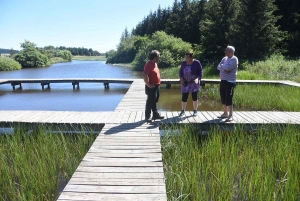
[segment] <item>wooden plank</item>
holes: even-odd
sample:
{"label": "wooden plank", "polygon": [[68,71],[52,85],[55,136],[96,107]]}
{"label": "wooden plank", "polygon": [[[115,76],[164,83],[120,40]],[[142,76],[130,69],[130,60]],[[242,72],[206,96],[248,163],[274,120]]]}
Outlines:
{"label": "wooden plank", "polygon": [[133,193],[142,194],[142,193],[149,194],[164,194],[166,193],[165,188],[164,186],[106,186],[88,185],[67,185],[64,190],[64,192],[75,192],[94,193],[113,193],[118,194],[122,193],[127,194]]}
{"label": "wooden plank", "polygon": [[91,149],[87,152],[90,153],[100,153],[117,154],[136,154],[153,153],[161,153],[161,148],[156,148],[158,149],[140,149],[130,150],[129,148],[129,150],[107,149]]}
{"label": "wooden plank", "polygon": [[107,193],[103,194],[97,193],[89,193],[67,192],[63,192],[60,196],[58,200],[59,201],[71,201],[69,200],[80,201],[142,201],[140,200],[147,201],[165,201],[167,200],[166,195],[162,194],[135,194],[131,193],[125,194],[111,194]]}
{"label": "wooden plank", "polygon": [[[145,186],[158,186],[165,185],[164,179],[158,178],[160,179],[146,179],[142,178],[138,179],[118,178],[100,178],[102,177],[96,178],[84,178],[78,177],[80,178],[75,177],[71,179],[68,184],[72,184],[93,185],[106,185],[130,186],[134,186],[138,185]],[[103,167],[106,168],[108,167]]]}
{"label": "wooden plank", "polygon": [[161,162],[130,162],[132,163],[124,162],[118,162],[118,161],[110,163],[111,162],[103,161],[92,161],[94,162],[86,161],[82,161],[80,164],[80,166],[98,167],[163,167],[163,166]]}
{"label": "wooden plank", "polygon": [[88,162],[99,162],[110,163],[112,164],[114,162],[129,162],[127,163],[136,162],[141,162],[139,163],[148,162],[161,162],[162,160],[162,158],[160,157],[153,157],[141,158],[116,158],[100,157],[102,158],[96,157],[91,157],[87,155],[83,158],[83,161]]}
{"label": "wooden plank", "polygon": [[87,172],[94,173],[92,172],[105,173],[162,173],[163,171],[163,167],[93,167],[79,166],[76,170],[76,172]]}

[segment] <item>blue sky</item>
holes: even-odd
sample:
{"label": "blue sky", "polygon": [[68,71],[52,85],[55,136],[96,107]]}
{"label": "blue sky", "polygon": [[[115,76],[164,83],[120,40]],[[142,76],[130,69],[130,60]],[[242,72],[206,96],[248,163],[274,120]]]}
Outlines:
{"label": "blue sky", "polygon": [[119,42],[122,32],[127,28],[129,32],[152,11],[156,11],[159,5],[163,8],[172,7],[174,0],[112,0],[108,1],[100,0],[0,0],[0,48],[20,50],[20,45],[25,39],[35,43],[39,47],[51,45],[55,46],[78,47],[91,48],[103,53],[112,49],[116,49],[116,47]]}

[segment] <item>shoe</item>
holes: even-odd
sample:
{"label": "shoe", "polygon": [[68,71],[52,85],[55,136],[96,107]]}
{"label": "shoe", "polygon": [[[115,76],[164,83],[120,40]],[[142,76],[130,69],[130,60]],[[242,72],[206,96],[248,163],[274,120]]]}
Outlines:
{"label": "shoe", "polygon": [[180,118],[182,116],[186,113],[184,112],[186,111],[182,110],[179,115]]}
{"label": "shoe", "polygon": [[233,121],[233,117],[232,116],[228,116],[225,120],[225,122],[229,122]]}
{"label": "shoe", "polygon": [[197,116],[197,110],[194,110],[193,115],[193,116]]}
{"label": "shoe", "polygon": [[152,118],[152,120],[160,119],[164,119],[165,117],[160,115],[159,113],[155,114],[154,114]]}
{"label": "shoe", "polygon": [[224,118],[228,118],[228,115],[225,115],[224,113],[220,116],[217,117],[223,119]]}
{"label": "shoe", "polygon": [[146,116],[145,121],[147,123],[151,123],[152,121],[153,120],[149,117],[147,118]]}

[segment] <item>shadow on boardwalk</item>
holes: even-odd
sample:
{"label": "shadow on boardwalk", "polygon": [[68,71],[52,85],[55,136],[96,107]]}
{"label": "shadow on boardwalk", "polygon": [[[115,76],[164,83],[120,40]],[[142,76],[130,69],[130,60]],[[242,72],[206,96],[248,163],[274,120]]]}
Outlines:
{"label": "shadow on boardwalk", "polygon": [[[147,124],[145,120],[141,120],[133,123],[115,124],[106,124],[104,127],[105,132],[104,130],[103,134],[107,135],[111,135],[116,134],[122,132],[129,131],[134,132],[138,132],[139,129],[154,129],[158,127],[159,126],[155,123],[153,123]],[[105,130],[106,127],[107,130]]]}

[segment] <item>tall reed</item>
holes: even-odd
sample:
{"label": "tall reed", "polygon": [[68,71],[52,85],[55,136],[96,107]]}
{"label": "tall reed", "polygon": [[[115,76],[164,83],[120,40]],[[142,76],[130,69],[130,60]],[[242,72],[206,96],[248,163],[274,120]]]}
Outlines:
{"label": "tall reed", "polygon": [[[68,180],[72,175],[83,157],[93,142],[96,136],[91,134],[86,134],[85,131],[81,131],[81,134],[64,134],[64,128],[51,127],[47,128],[44,126],[39,127],[32,132],[28,132],[23,126],[15,129],[13,135],[0,135],[0,159],[1,163],[0,168],[0,200],[17,200],[21,201],[36,200],[54,200],[58,195],[58,187],[64,180]],[[47,131],[55,131],[59,131],[55,134]]]}
{"label": "tall reed", "polygon": [[163,156],[165,170],[167,194],[169,200],[248,200],[300,200],[300,136],[298,128],[290,125],[285,128],[278,126],[269,126],[261,127],[253,132],[245,132],[242,127],[238,128],[234,131],[224,131],[215,128],[209,131],[209,136],[203,136],[199,135],[200,132],[196,127],[188,126],[183,129],[180,135],[167,135],[162,138]]}
{"label": "tall reed", "polygon": [[[261,111],[264,110],[293,111],[300,111],[300,106],[299,102],[300,92],[299,88],[295,87],[284,86],[268,85],[239,85],[235,88],[233,100],[235,106],[243,108],[249,108],[249,110],[257,110]],[[200,99],[203,98],[218,100],[220,99],[219,90],[219,85],[212,85],[210,86],[208,85],[200,91]]]}

